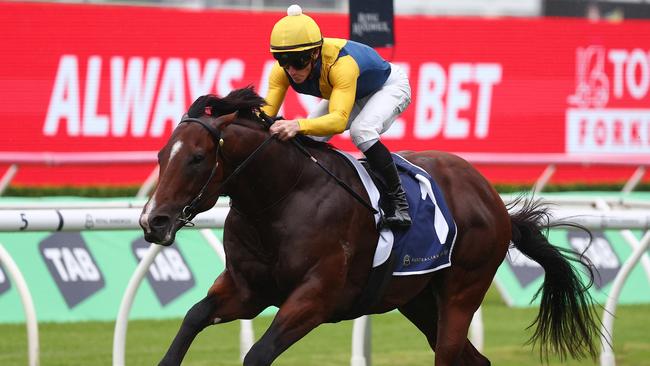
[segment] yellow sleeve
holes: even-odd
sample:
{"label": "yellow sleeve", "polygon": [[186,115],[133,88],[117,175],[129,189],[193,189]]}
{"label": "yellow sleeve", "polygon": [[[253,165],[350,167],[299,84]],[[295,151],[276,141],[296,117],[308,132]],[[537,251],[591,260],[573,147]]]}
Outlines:
{"label": "yellow sleeve", "polygon": [[320,117],[309,119],[299,119],[300,133],[317,136],[327,136],[337,134],[343,132],[347,126],[349,117],[355,101],[357,80],[359,76],[359,68],[357,64],[351,56],[343,56],[330,68],[329,75],[329,81],[332,86],[332,91],[329,100],[329,113]]}
{"label": "yellow sleeve", "polygon": [[267,95],[265,99],[267,104],[261,108],[265,114],[271,117],[276,117],[285,97],[287,89],[290,85],[288,78],[284,71],[276,61],[270,73],[269,80],[269,85]]}

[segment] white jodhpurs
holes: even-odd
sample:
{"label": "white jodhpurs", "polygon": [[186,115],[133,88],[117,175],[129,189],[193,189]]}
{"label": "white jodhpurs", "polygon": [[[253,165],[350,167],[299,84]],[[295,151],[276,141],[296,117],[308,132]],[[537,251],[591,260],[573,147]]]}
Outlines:
{"label": "white jodhpurs", "polygon": [[[353,143],[358,147],[360,151],[364,152],[376,142],[381,134],[388,130],[397,117],[407,108],[411,101],[411,90],[408,78],[403,69],[391,63],[391,74],[382,87],[374,93],[355,101],[346,129],[349,130]],[[310,112],[308,118],[316,118],[329,113],[329,101],[324,99]],[[331,136],[312,137],[317,140],[324,141],[330,140]]]}

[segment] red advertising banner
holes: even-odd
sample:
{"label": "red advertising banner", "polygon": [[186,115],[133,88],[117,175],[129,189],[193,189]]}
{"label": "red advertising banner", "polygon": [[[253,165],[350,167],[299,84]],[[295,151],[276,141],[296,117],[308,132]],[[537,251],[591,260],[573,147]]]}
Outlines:
{"label": "red advertising banner", "polygon": [[[444,150],[454,152],[557,153],[571,155],[584,154],[647,155],[650,161],[650,22],[596,23],[574,19],[462,19],[397,16],[395,20],[396,48],[382,52],[390,61],[401,65],[409,72],[413,96],[411,105],[383,138],[391,150]],[[0,117],[3,129],[0,139],[0,151],[39,152],[99,152],[159,150],[192,100],[208,92],[224,95],[233,89],[253,84],[262,96],[267,88],[266,78],[274,61],[268,51],[268,36],[273,25],[284,13],[233,11],[200,11],[163,8],[19,3],[0,2],[0,29],[2,52],[0,59]],[[84,184],[89,183],[138,184],[154,166],[110,169],[48,168],[22,167],[14,181],[18,184]],[[313,14],[325,36],[347,38],[348,16],[340,14]],[[285,117],[305,116],[317,100],[289,92],[282,112]],[[351,141],[343,135],[332,139],[333,144],[344,150],[355,151]],[[526,169],[500,177],[514,181]],[[609,180],[614,176],[601,173],[597,179]],[[624,180],[627,170],[615,177]]]}

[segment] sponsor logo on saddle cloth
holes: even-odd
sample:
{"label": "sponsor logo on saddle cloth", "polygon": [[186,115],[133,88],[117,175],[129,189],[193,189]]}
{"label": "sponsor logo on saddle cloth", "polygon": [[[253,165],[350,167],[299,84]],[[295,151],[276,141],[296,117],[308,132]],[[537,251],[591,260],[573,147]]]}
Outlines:
{"label": "sponsor logo on saddle cloth", "polygon": [[[456,225],[446,204],[441,190],[427,172],[396,154],[392,154],[400,175],[409,205],[409,212],[413,222],[410,228],[406,231],[385,229],[381,230],[373,262],[373,267],[377,267],[386,261],[393,251],[396,255],[396,266],[392,275],[413,275],[431,272],[450,266],[450,259],[456,237]],[[340,151],[339,152],[349,160],[356,169],[367,191],[374,208],[379,211],[379,203],[380,193],[368,173],[354,157]],[[380,219],[380,214],[375,214],[376,224]]]}

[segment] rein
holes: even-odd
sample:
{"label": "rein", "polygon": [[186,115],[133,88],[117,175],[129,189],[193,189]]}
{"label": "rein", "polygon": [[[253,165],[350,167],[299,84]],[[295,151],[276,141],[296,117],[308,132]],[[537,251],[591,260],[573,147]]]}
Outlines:
{"label": "rein", "polygon": [[369,203],[342,180],[323,165],[303,146],[301,142],[296,139],[292,139],[291,141],[298,149],[301,152],[305,155],[318,166],[327,174],[331,177],[343,188],[359,202],[365,207],[370,210],[374,214],[378,214],[378,211],[374,209],[370,203]]}

